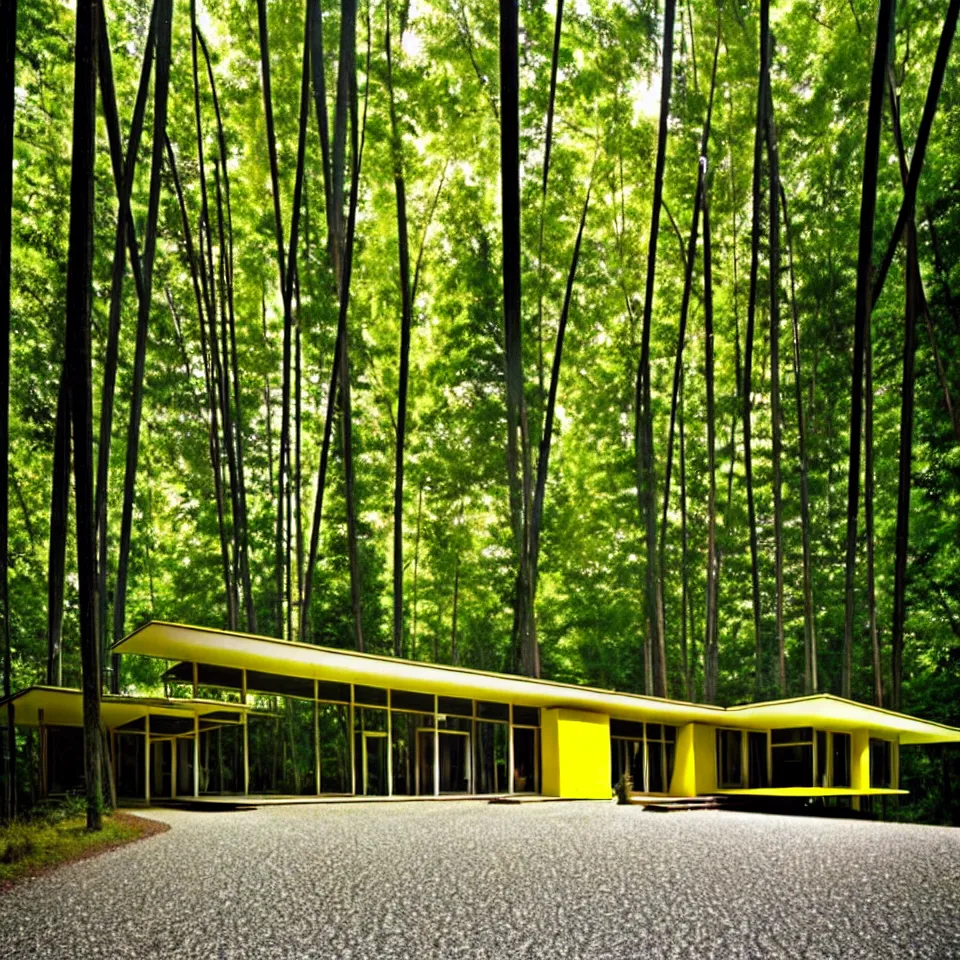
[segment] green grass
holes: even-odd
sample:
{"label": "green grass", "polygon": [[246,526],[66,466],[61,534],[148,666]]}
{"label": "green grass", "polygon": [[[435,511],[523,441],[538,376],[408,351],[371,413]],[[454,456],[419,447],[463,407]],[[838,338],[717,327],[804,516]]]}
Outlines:
{"label": "green grass", "polygon": [[45,820],[18,821],[0,828],[0,889],[7,888],[21,878],[45,872],[62,864],[85,858],[166,829],[165,825],[124,813],[115,813],[103,816],[103,830],[94,834],[86,830],[85,816],[70,816],[55,821]]}

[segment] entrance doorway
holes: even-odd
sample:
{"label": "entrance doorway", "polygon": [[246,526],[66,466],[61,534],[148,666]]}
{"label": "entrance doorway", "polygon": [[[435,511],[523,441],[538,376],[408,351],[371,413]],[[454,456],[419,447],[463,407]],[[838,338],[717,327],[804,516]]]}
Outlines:
{"label": "entrance doorway", "polygon": [[364,731],[361,736],[362,740],[361,748],[362,752],[363,794],[367,796],[386,796],[388,792],[387,785],[387,751],[388,747],[386,732]]}
{"label": "entrance doorway", "polygon": [[436,735],[438,742],[439,794],[470,793],[470,736],[467,732],[426,729],[421,728],[418,732],[418,757],[419,791],[420,795],[429,795],[433,793],[434,774],[434,744]]}

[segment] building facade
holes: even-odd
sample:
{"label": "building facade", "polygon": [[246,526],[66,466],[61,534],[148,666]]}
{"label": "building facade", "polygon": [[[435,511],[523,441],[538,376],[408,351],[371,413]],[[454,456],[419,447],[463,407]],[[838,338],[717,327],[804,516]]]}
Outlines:
{"label": "building facade", "polygon": [[[960,740],[960,730],[824,694],[724,708],[326,648],[204,628],[151,621],[113,646],[116,654],[164,660],[164,696],[105,695],[102,709],[117,794],[121,801],[146,802],[180,798],[314,796],[418,797],[529,794],[575,799],[609,799],[621,776],[630,775],[634,792],[663,796],[847,797],[857,807],[862,797],[899,793],[899,746]],[[42,793],[56,795],[82,783],[82,702],[79,690],[33,686],[12,696],[16,725],[38,730]]]}

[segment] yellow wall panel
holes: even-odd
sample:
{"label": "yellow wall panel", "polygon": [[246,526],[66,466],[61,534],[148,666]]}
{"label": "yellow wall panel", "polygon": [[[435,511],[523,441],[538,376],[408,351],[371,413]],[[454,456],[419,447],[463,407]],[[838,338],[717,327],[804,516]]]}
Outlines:
{"label": "yellow wall panel", "polygon": [[557,708],[548,708],[541,710],[542,791],[545,795],[574,799],[609,799],[612,794],[610,782],[611,757],[609,716],[590,712]]}

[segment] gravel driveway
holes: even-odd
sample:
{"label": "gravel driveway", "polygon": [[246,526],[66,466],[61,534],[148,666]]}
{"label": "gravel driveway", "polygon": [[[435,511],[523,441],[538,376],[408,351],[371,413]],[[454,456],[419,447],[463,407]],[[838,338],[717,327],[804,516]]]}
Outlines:
{"label": "gravel driveway", "polygon": [[0,898],[0,957],[69,960],[93,958],[396,958],[550,958],[811,958],[960,957],[960,830],[929,827],[707,811],[661,814],[601,803],[537,803],[509,806],[466,801],[272,807],[238,812],[150,811],[173,826],[169,832],[22,884]]}

